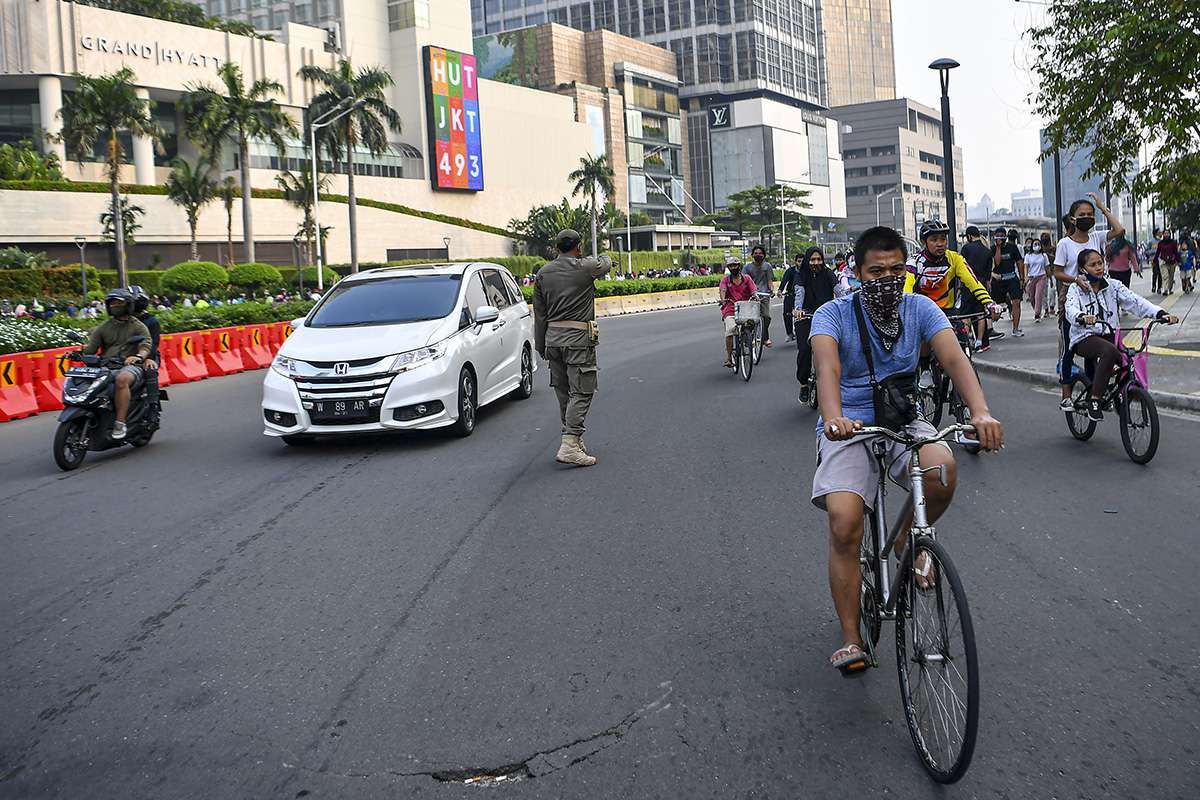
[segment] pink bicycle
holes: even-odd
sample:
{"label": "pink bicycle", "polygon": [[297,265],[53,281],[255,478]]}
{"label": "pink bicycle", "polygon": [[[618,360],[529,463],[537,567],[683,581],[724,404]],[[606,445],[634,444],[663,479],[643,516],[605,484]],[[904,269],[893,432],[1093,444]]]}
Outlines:
{"label": "pink bicycle", "polygon": [[[1098,322],[1114,337],[1114,341],[1121,353],[1121,360],[1102,396],[1102,408],[1106,411],[1116,410],[1120,419],[1122,443],[1129,458],[1136,463],[1145,465],[1153,458],[1158,447],[1160,430],[1159,418],[1155,403],[1149,391],[1147,348],[1150,332],[1158,324],[1167,324],[1160,320],[1154,320],[1142,328],[1141,346],[1135,349],[1124,344],[1121,328],[1115,329],[1103,321]],[[1067,424],[1073,437],[1084,442],[1091,438],[1098,424],[1088,416],[1088,400],[1091,395],[1092,382],[1086,371],[1077,369],[1073,375],[1071,394],[1074,405],[1073,410],[1065,412]]]}

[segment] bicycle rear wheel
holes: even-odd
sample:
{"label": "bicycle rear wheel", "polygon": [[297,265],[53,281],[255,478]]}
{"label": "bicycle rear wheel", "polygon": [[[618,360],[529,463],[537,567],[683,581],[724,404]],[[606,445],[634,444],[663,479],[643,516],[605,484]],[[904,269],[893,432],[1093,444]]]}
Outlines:
{"label": "bicycle rear wheel", "polygon": [[764,326],[761,320],[755,325],[754,348],[754,361],[756,364],[761,361],[764,348]]}
{"label": "bicycle rear wheel", "polygon": [[[975,746],[979,713],[979,677],[974,634],[966,597],[958,573],[941,545],[929,537],[919,537],[915,543],[914,559],[901,566],[907,573],[901,584],[896,617],[896,642],[898,675],[907,724],[919,757],[929,774],[939,783],[953,783],[960,779],[969,767]],[[934,585],[924,591],[917,587],[912,566],[923,551],[932,559]]]}
{"label": "bicycle rear wheel", "polygon": [[753,371],[755,361],[754,356],[754,338],[744,330],[739,337],[735,344],[740,344],[740,352],[738,364],[739,372],[744,381],[749,382]]}
{"label": "bicycle rear wheel", "polygon": [[[951,414],[957,423],[962,424],[968,424],[972,421],[970,411],[958,390],[952,387],[949,404]],[[981,448],[979,444],[972,444],[963,442],[962,446],[965,451],[971,454],[978,454]],[[977,368],[972,364],[973,370],[975,371],[976,379],[979,379]]]}
{"label": "bicycle rear wheel", "polygon": [[931,364],[930,369],[932,383],[930,387],[919,392],[919,400],[922,406],[921,411],[926,420],[935,427],[940,427],[948,381],[937,362]]}
{"label": "bicycle rear wheel", "polygon": [[1085,441],[1091,438],[1095,431],[1097,423],[1089,418],[1087,407],[1087,403],[1091,388],[1090,382],[1083,378],[1076,378],[1071,388],[1071,397],[1074,403],[1074,409],[1065,413],[1067,424],[1072,436],[1081,441]]}
{"label": "bicycle rear wheel", "polygon": [[1159,420],[1155,404],[1150,394],[1142,386],[1132,385],[1127,388],[1120,409],[1121,434],[1123,445],[1130,459],[1136,463],[1144,465],[1154,458],[1159,440]]}

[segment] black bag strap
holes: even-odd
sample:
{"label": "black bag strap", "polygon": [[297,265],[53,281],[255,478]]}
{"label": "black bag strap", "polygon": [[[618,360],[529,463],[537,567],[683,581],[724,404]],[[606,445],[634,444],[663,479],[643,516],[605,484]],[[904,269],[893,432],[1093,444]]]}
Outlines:
{"label": "black bag strap", "polygon": [[869,370],[871,387],[878,388],[871,350],[871,342],[862,307],[861,295],[855,295],[852,303],[859,330],[860,343]]}

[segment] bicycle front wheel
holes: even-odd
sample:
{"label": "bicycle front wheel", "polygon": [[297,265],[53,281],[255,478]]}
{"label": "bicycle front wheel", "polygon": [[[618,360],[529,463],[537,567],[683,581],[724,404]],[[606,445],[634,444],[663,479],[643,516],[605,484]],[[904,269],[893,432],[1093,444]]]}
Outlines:
{"label": "bicycle front wheel", "polygon": [[764,330],[763,322],[759,321],[755,326],[754,347],[754,360],[756,364],[761,361],[764,348]]}
{"label": "bicycle front wheel", "polygon": [[744,381],[749,382],[752,374],[755,361],[754,356],[754,337],[748,332],[743,332],[740,339],[741,352],[739,362],[739,372]]}
{"label": "bicycle front wheel", "polygon": [[926,770],[940,783],[957,782],[968,770],[975,746],[979,713],[979,678],[975,640],[966,597],[958,574],[941,544],[927,537],[920,537],[915,543],[915,558],[926,552],[934,565],[930,574],[933,585],[926,589],[917,587],[911,561],[904,565],[907,575],[901,586],[896,615],[897,666],[906,719],[916,750]]}
{"label": "bicycle front wheel", "polygon": [[1121,435],[1123,445],[1130,459],[1136,463],[1144,465],[1154,458],[1159,440],[1159,420],[1155,404],[1150,394],[1143,387],[1134,385],[1128,388],[1120,408]]}

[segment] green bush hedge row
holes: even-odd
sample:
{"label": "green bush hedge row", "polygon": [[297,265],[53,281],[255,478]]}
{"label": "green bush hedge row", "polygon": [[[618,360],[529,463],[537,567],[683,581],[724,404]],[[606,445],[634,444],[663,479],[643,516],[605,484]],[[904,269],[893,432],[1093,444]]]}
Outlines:
{"label": "green bush hedge row", "polygon": [[[12,299],[28,299],[34,296],[77,296],[81,288],[80,264],[44,269],[22,270],[0,270],[0,296]],[[87,269],[89,288],[100,288],[102,284],[99,272],[93,267],[89,265]]]}
{"label": "green bush hedge row", "polygon": [[[659,292],[678,291],[714,287],[719,284],[722,276],[717,275],[676,278],[642,279],[619,281],[596,281],[596,297],[622,296]],[[527,301],[532,301],[533,286],[523,286],[522,291]]]}

